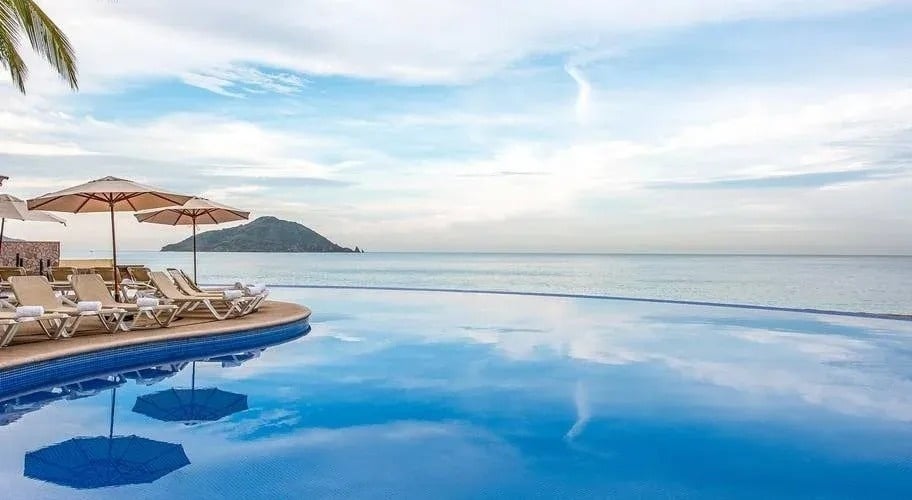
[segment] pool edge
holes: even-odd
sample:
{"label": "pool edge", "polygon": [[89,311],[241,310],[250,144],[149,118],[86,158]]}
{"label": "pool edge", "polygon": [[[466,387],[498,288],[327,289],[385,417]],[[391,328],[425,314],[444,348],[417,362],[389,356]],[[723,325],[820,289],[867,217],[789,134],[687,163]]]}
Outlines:
{"label": "pool edge", "polygon": [[306,336],[311,330],[308,318],[298,318],[284,323],[268,326],[262,326],[212,335],[201,335],[166,339],[77,353],[36,362],[17,365],[0,371],[0,399],[7,398],[12,394],[27,392],[43,387],[49,387],[78,378],[87,378],[180,360],[188,360],[269,347]]}
{"label": "pool edge", "polygon": [[119,349],[126,349],[181,340],[216,337],[234,334],[243,334],[290,324],[303,323],[309,326],[309,321],[312,311],[305,306],[288,302],[272,300],[266,303],[281,307],[281,314],[265,314],[261,311],[242,318],[206,323],[202,328],[197,325],[193,328],[182,331],[179,327],[128,332],[122,332],[105,337],[105,341],[91,343],[79,342],[79,336],[67,339],[41,341],[35,344],[48,347],[46,351],[35,353],[19,359],[7,359],[0,362],[0,391],[1,393],[9,371],[25,366],[56,361],[74,356],[87,355]]}

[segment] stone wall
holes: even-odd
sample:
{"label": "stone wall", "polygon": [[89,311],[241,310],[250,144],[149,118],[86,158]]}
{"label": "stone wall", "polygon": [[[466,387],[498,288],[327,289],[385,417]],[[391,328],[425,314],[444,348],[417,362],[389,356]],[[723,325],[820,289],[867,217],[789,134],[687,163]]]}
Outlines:
{"label": "stone wall", "polygon": [[[49,265],[52,267],[58,266],[60,255],[60,243],[49,241],[3,241],[2,250],[0,254],[0,266],[7,267],[13,267],[20,265],[34,272],[47,269]],[[21,260],[17,264],[17,258]]]}

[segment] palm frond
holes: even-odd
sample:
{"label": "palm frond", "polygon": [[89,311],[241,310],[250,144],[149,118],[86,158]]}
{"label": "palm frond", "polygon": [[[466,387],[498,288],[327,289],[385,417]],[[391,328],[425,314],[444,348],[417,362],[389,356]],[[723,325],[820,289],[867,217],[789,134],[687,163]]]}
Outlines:
{"label": "palm frond", "polygon": [[74,91],[78,89],[78,76],[75,53],[67,37],[33,0],[0,0],[0,4],[7,3],[18,17],[18,21],[29,40],[33,49],[45,58]]}
{"label": "palm frond", "polygon": [[11,79],[21,92],[25,93],[25,83],[28,71],[25,63],[18,52],[18,43],[20,31],[20,27],[15,14],[7,0],[0,0],[0,65],[9,71]]}

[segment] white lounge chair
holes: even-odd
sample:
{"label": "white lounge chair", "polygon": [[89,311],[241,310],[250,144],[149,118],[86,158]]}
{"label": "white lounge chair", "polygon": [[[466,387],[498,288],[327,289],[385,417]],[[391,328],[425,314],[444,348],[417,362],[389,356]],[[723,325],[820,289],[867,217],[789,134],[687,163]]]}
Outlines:
{"label": "white lounge chair", "polygon": [[250,289],[228,288],[220,290],[205,290],[200,288],[196,285],[179,269],[168,269],[169,274],[180,291],[187,295],[197,297],[222,297],[225,291],[236,290],[240,290],[248,300],[242,313],[247,314],[258,309],[263,300],[268,296],[268,290],[265,290],[260,293],[250,293]]}
{"label": "white lounge chair", "polygon": [[[194,311],[203,306],[215,320],[222,320],[243,315],[248,306],[249,300],[243,297],[231,298],[225,295],[219,296],[193,296],[182,293],[164,272],[157,271],[150,273],[151,281],[162,297],[178,306],[178,316],[185,312]],[[217,306],[223,307],[221,312]]]}
{"label": "white lounge chair", "polygon": [[68,317],[64,314],[50,313],[44,313],[35,315],[23,316],[18,315],[15,311],[2,311],[0,314],[0,347],[4,347],[8,345],[18,333],[21,327],[27,324],[33,324],[38,325],[43,332],[49,337],[53,339],[59,338],[66,332],[65,327],[65,323]]}
{"label": "white lounge chair", "polygon": [[114,333],[121,328],[126,311],[115,308],[102,308],[98,310],[84,310],[78,304],[76,307],[63,305],[60,298],[56,296],[50,284],[44,276],[12,276],[9,281],[19,306],[42,306],[46,312],[67,315],[68,319],[65,325],[65,331],[59,336],[64,337],[70,337],[77,331],[82,321],[88,317],[96,317],[107,332]]}
{"label": "white lounge chair", "polygon": [[[115,301],[102,277],[96,274],[71,275],[70,282],[78,300],[83,301],[96,301],[101,303],[103,308],[114,309],[121,309],[134,316],[131,321],[122,323],[122,329],[127,330],[155,327],[168,327],[174,319],[178,310],[178,306],[170,304],[160,304],[140,305],[136,303],[128,303]],[[144,317],[149,321],[143,321]],[[137,299],[141,301],[145,299]]]}

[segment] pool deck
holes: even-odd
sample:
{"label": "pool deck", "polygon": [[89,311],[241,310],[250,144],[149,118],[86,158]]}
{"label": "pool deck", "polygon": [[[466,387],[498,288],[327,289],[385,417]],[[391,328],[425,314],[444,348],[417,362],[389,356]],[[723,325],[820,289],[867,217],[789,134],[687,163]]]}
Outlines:
{"label": "pool deck", "polygon": [[219,321],[201,315],[185,317],[174,322],[171,327],[140,330],[110,334],[101,329],[99,324],[85,323],[73,337],[65,339],[55,340],[50,339],[35,327],[22,328],[10,345],[0,349],[0,373],[7,369],[31,363],[113,348],[184,338],[200,337],[253,330],[291,323],[308,319],[311,314],[310,309],[301,305],[277,301],[265,301],[258,311],[244,317]]}

